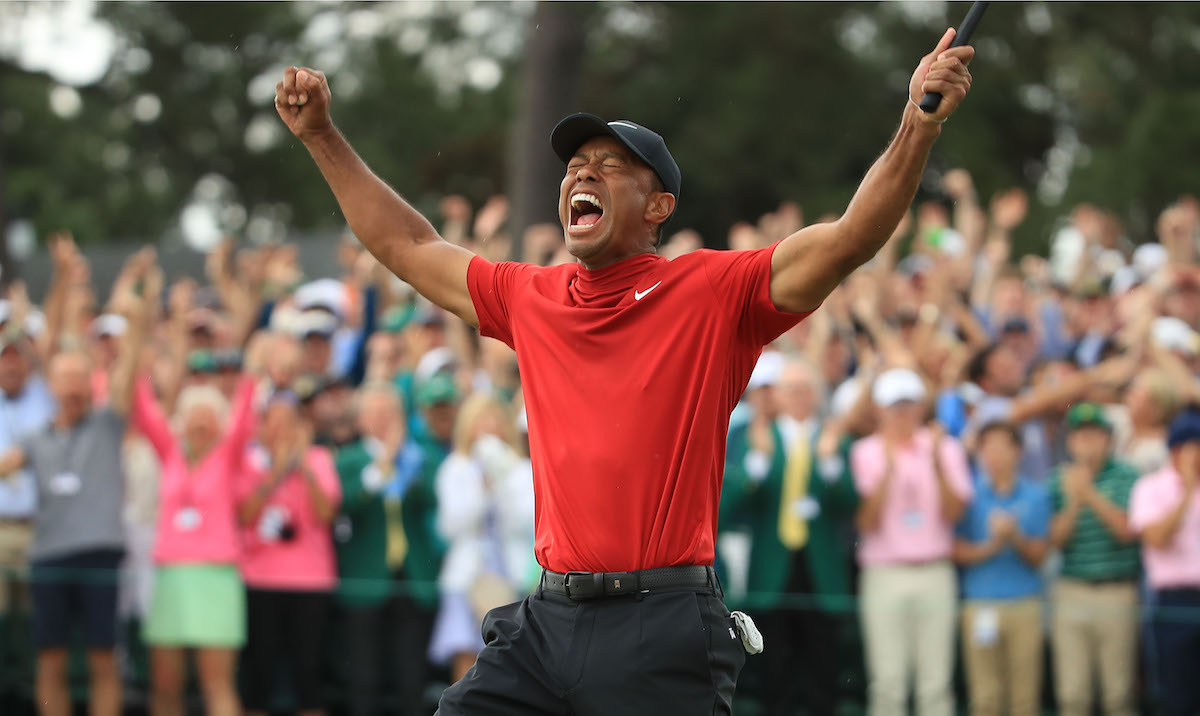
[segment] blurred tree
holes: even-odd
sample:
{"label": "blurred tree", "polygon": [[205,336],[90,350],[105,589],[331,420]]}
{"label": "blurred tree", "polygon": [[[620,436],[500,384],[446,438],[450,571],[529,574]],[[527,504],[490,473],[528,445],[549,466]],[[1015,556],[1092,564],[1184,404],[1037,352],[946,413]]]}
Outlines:
{"label": "blurred tree", "polygon": [[578,106],[579,74],[588,35],[587,20],[596,16],[596,9],[587,4],[541,3],[531,17],[525,56],[521,69],[519,100],[513,124],[508,179],[511,203],[510,216],[514,255],[520,255],[522,234],[528,226],[541,222],[558,222],[556,191],[563,174],[562,164],[549,147],[548,138],[555,124]]}
{"label": "blurred tree", "polygon": [[[513,196],[513,224],[525,225],[553,209],[551,176],[559,171],[543,141],[551,122],[571,109],[636,119],[664,133],[684,172],[683,194],[672,228],[696,227],[711,245],[724,245],[727,227],[794,199],[809,219],[844,207],[860,177],[888,140],[903,107],[905,82],[917,60],[966,10],[966,3],[641,3],[534,5],[471,3],[250,4],[140,3],[100,4],[97,11],[116,36],[109,67],[99,81],[67,85],[42,72],[26,71],[0,38],[0,164],[4,166],[7,217],[32,220],[40,236],[62,225],[85,241],[136,237],[209,240],[228,230],[263,241],[289,230],[329,230],[342,225],[335,203],[309,160],[278,123],[271,105],[272,87],[287,62],[313,64],[330,74],[336,119],[366,160],[421,208],[435,212],[437,196],[459,192],[477,204],[506,187]],[[1018,249],[1039,250],[1069,205],[1084,199],[1119,211],[1135,240],[1147,239],[1159,208],[1200,183],[1190,158],[1198,141],[1189,127],[1200,119],[1200,8],[1195,4],[1113,3],[1100,10],[1080,3],[997,3],[978,32],[973,92],[936,147],[920,199],[940,199],[939,174],[955,165],[970,169],[983,196],[1015,183],[1034,189],[1030,218],[1017,234]],[[16,5],[4,12],[21,12],[68,6]],[[534,33],[542,16],[555,32]]]}

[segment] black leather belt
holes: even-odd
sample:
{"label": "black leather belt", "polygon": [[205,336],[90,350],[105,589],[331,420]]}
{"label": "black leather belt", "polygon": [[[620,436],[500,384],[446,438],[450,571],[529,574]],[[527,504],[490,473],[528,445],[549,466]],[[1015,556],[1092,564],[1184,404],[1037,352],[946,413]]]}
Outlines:
{"label": "black leather belt", "polygon": [[577,601],[631,594],[643,594],[654,590],[691,588],[698,589],[718,586],[713,567],[696,565],[667,567],[625,572],[578,572],[558,573],[543,569],[541,587],[544,591],[564,596]]}

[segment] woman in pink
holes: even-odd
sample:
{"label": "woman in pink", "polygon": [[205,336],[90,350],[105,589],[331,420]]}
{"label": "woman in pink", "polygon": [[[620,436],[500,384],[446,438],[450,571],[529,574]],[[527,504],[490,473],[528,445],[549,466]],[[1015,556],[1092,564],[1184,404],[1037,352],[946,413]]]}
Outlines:
{"label": "woman in pink", "polygon": [[161,410],[148,377],[142,376],[136,383],[132,411],[133,423],[151,443],[161,462],[161,478],[154,558],[156,564],[155,585],[143,636],[151,648],[152,712],[156,714],[182,714],[185,676],[185,650],[194,648],[201,685],[209,714],[237,714],[240,708],[234,682],[237,651],[245,641],[245,596],[238,569],[239,547],[234,489],[243,470],[247,442],[254,429],[253,380],[243,377],[235,393],[232,411],[223,393],[211,386],[192,385],[180,392],[173,426]]}
{"label": "woman in pink", "polygon": [[322,714],[320,666],[322,638],[331,591],[336,585],[336,567],[330,527],[340,504],[340,482],[329,451],[312,445],[312,428],[300,415],[296,395],[282,390],[271,397],[265,409],[260,435],[261,445],[250,450],[250,466],[240,487],[238,513],[242,528],[242,574],[247,587],[248,637],[243,662],[246,679],[243,699],[248,713],[268,713],[278,660],[290,661],[298,713]]}

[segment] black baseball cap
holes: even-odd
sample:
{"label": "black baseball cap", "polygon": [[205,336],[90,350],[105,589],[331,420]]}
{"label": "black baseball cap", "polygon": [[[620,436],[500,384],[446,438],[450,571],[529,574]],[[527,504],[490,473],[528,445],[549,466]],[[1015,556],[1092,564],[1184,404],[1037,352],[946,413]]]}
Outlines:
{"label": "black baseball cap", "polygon": [[664,139],[654,131],[629,120],[607,121],[595,115],[584,113],[575,113],[558,122],[551,135],[551,144],[556,154],[564,163],[568,163],[582,144],[596,136],[610,136],[620,142],[653,170],[663,184],[665,191],[675,196],[677,208],[680,197],[681,173],[677,164],[667,148]]}

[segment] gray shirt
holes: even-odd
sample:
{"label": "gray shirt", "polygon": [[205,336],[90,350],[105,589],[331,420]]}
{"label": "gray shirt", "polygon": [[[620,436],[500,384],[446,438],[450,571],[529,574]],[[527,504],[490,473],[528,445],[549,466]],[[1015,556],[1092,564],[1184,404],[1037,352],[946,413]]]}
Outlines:
{"label": "gray shirt", "polygon": [[31,559],[38,560],[59,557],[94,549],[124,549],[122,518],[124,491],[121,462],[122,444],[126,421],[109,408],[94,410],[73,427],[64,429],[51,425],[21,441],[28,462],[37,482],[37,509]]}

